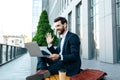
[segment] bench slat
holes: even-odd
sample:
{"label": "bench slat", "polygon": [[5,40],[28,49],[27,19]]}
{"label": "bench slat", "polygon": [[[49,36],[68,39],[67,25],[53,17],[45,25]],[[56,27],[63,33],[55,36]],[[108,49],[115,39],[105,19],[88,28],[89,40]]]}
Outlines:
{"label": "bench slat", "polygon": [[55,76],[51,76],[50,79],[51,80],[56,80]]}
{"label": "bench slat", "polygon": [[[59,75],[52,75],[49,77],[44,79],[47,80],[59,80]],[[66,76],[66,80],[70,80],[70,77]]]}
{"label": "bench slat", "polygon": [[59,75],[54,75],[56,78],[56,80],[59,80]]}

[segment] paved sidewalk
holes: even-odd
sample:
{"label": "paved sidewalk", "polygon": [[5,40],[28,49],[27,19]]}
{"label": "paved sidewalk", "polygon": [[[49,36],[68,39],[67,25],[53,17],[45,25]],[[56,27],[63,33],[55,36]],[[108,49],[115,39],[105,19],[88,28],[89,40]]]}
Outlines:
{"label": "paved sidewalk", "polygon": [[[31,59],[29,55],[30,54],[26,54],[17,59],[4,65],[0,67],[0,80],[25,80],[26,76],[30,75],[31,73]],[[105,63],[94,60],[88,60],[82,59],[82,68],[86,69],[85,68],[97,69],[105,71],[108,75],[106,76],[107,78],[107,80],[120,80],[120,64],[113,64]]]}
{"label": "paved sidewalk", "polygon": [[88,68],[101,70],[106,72],[107,74],[106,78],[108,79],[106,80],[120,80],[120,64],[111,64],[98,61],[94,60],[87,60],[83,59],[82,62],[82,68]]}
{"label": "paved sidewalk", "polygon": [[30,56],[29,58],[28,54],[24,54],[24,55],[6,64],[0,67],[0,80],[25,80],[26,76],[30,75],[31,71],[30,73],[31,70],[31,68],[30,65],[31,67],[30,60]]}

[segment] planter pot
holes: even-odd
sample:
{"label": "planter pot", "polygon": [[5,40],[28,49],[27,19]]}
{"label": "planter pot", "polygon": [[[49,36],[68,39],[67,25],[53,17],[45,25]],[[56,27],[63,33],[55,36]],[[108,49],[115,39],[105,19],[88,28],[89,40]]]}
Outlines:
{"label": "planter pot", "polygon": [[[36,73],[37,61],[37,57],[31,57],[31,74],[35,74]],[[47,48],[47,46],[40,46],[40,50],[45,50],[43,51],[49,52]]]}

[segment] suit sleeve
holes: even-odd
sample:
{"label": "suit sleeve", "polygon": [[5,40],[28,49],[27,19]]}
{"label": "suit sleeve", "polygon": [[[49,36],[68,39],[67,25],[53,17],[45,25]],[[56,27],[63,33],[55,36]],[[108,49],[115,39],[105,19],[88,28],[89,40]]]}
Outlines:
{"label": "suit sleeve", "polygon": [[53,53],[57,53],[58,55],[58,48],[55,49],[53,45],[51,47],[47,47],[48,50],[53,54]]}
{"label": "suit sleeve", "polygon": [[[79,55],[80,51],[80,41],[78,36],[76,35],[74,35],[70,37],[68,41],[69,46],[70,47],[66,49],[68,50],[65,52],[69,52],[64,54],[63,52],[63,61],[67,62],[71,62],[76,61],[80,58],[80,53]],[[67,44],[66,46],[67,48],[68,46]]]}

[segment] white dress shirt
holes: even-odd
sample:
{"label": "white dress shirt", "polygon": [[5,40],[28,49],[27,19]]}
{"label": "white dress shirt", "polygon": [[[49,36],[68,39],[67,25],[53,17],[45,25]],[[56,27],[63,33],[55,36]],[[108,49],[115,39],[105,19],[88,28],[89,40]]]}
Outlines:
{"label": "white dress shirt", "polygon": [[62,56],[63,48],[63,47],[67,33],[68,32],[67,30],[64,34],[60,35],[60,38],[62,38],[60,46],[60,51],[59,55],[61,56],[61,60],[63,60],[63,54]]}
{"label": "white dress shirt", "polygon": [[[68,32],[68,29],[64,34],[60,35],[60,38],[62,38],[60,46],[60,51],[59,55],[61,56],[61,60],[63,60],[63,54],[62,56],[64,42],[65,42],[65,39]],[[52,45],[53,44],[49,44],[48,47],[51,47]]]}

